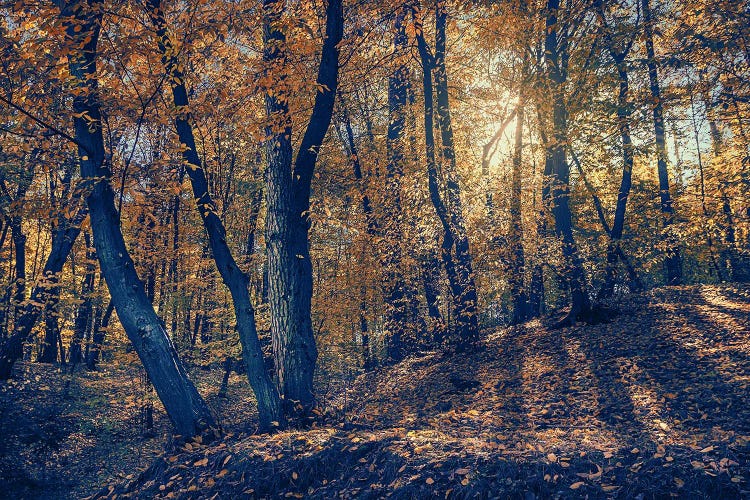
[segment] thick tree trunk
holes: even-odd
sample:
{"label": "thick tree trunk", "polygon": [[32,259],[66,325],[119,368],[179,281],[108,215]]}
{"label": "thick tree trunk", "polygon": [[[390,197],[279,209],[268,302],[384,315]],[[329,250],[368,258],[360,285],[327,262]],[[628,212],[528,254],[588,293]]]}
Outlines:
{"label": "thick tree trunk", "polygon": [[553,137],[547,148],[547,157],[551,174],[548,180],[556,233],[560,240],[567,273],[566,273],[571,295],[571,308],[569,314],[559,323],[563,325],[575,322],[578,317],[589,312],[590,304],[583,265],[573,234],[572,217],[569,201],[570,197],[569,170],[565,149],[568,138],[567,112],[565,100],[565,82],[567,78],[567,57],[565,53],[567,42],[561,44],[558,23],[559,0],[548,0],[547,5],[545,48],[545,57],[546,69],[552,95],[552,115]]}
{"label": "thick tree trunk", "polygon": [[663,107],[653,40],[654,21],[648,0],[642,0],[642,8],[644,19],[644,25],[645,41],[651,97],[653,104],[653,118],[657,159],[657,165],[661,205],[661,209],[667,245],[665,259],[665,263],[668,285],[679,285],[682,281],[682,276],[680,252],[678,243],[670,228],[673,221],[674,213],[670,192],[667,165],[666,138]]}
{"label": "thick tree trunk", "polygon": [[269,431],[275,426],[284,426],[284,417],[279,393],[265,369],[262,350],[256,329],[255,314],[249,295],[249,278],[238,266],[227,244],[225,227],[219,217],[217,207],[208,190],[208,183],[197,151],[188,109],[189,105],[183,74],[179,69],[176,52],[169,38],[160,0],[150,0],[149,10],[159,38],[159,47],[166,72],[172,88],[174,105],[183,111],[175,118],[175,126],[180,142],[183,147],[183,157],[188,164],[187,173],[190,179],[198,210],[206,230],[214,261],[225,285],[229,288],[232,298],[247,375],[258,404],[260,426],[262,430]]}
{"label": "thick tree trunk", "polygon": [[300,145],[299,151],[292,169],[291,121],[285,91],[286,70],[285,34],[281,31],[279,21],[284,8],[283,0],[263,0],[264,37],[264,59],[268,71],[276,72],[277,83],[273,89],[267,89],[266,108],[268,117],[266,151],[268,160],[266,197],[267,203],[266,232],[272,341],[274,348],[276,374],[288,415],[294,419],[303,422],[308,419],[315,404],[313,382],[317,351],[311,319],[312,269],[308,238],[311,183],[318,154],[331,120],[338,81],[339,63],[339,43],[343,36],[343,9],[341,0],[329,0],[326,10],[326,37],[323,44],[317,79],[319,90],[316,95],[312,113]]}
{"label": "thick tree trunk", "polygon": [[126,247],[118,221],[114,192],[110,184],[111,172],[105,164],[105,155],[98,98],[98,82],[96,76],[96,53],[102,14],[101,2],[91,0],[86,3],[58,0],[62,16],[67,25],[66,36],[74,49],[69,56],[69,69],[74,81],[73,103],[75,135],[78,145],[82,179],[91,187],[87,198],[94,242],[101,269],[106,281],[121,323],[140,358],[170,419],[181,436],[188,438],[215,426],[210,410],[189,379],[173,345],[149,301]]}
{"label": "thick tree trunk", "polygon": [[55,363],[58,358],[58,346],[60,342],[60,330],[58,314],[59,296],[59,286],[54,286],[49,291],[44,307],[45,333],[43,341],[37,358],[37,362],[44,363]]}

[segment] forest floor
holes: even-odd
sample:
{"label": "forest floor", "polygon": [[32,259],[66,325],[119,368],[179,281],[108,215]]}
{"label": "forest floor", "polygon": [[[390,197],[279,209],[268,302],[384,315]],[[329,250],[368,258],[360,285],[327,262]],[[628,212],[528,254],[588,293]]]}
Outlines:
{"label": "forest floor", "polygon": [[[223,417],[228,436],[208,444],[197,442],[165,447],[163,439],[143,439],[138,430],[138,406],[122,396],[127,385],[138,387],[137,375],[108,368],[101,372],[51,376],[43,371],[54,369],[25,364],[26,376],[0,387],[0,472],[4,480],[0,496],[54,498],[93,496],[100,498],[236,498],[241,497],[310,498],[496,498],[742,498],[750,495],[750,286],[725,285],[672,287],[627,297],[609,305],[616,313],[608,322],[551,330],[552,318],[487,333],[472,351],[458,354],[425,353],[360,377],[348,389],[328,401],[319,423],[310,429],[263,436],[247,434],[252,405],[241,377],[233,376],[228,399],[215,398],[220,372],[194,373],[201,391]],[[157,420],[157,434],[169,427],[161,415]]]}

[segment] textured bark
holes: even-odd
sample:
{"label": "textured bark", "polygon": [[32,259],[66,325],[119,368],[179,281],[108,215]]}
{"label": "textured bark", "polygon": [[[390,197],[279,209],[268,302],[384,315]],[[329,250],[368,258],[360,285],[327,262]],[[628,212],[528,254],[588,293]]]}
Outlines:
{"label": "textured bark", "polygon": [[[59,293],[50,293],[47,298],[44,308],[45,331],[44,338],[37,357],[37,362],[42,363],[55,363],[58,358],[58,346],[60,342],[60,329],[57,309],[59,304]],[[60,287],[56,287],[58,291]]]}
{"label": "textured bark", "polygon": [[[188,109],[189,103],[183,75],[178,66],[177,54],[169,38],[160,0],[150,0],[149,11],[153,22],[157,29],[158,43],[166,73],[172,89],[174,105],[179,111],[175,119],[175,126],[183,151],[183,158],[188,163],[187,172],[190,179],[198,210],[207,234],[213,258],[221,277],[231,294],[248,380],[255,394],[258,405],[260,428],[265,431],[284,424],[284,416],[279,393],[265,369],[263,355],[255,324],[255,312],[249,296],[249,278],[239,267],[227,244],[225,227],[218,214],[217,207],[208,190],[208,182],[198,154]],[[204,343],[208,335],[202,335]]]}
{"label": "textured bark", "polygon": [[671,232],[670,227],[673,221],[674,213],[670,192],[667,164],[666,139],[663,107],[653,40],[653,31],[654,21],[648,0],[642,0],[642,10],[644,18],[644,29],[648,71],[652,104],[654,130],[661,205],[661,209],[667,244],[665,259],[665,265],[668,285],[679,285],[682,281],[682,276],[680,252],[677,240]]}
{"label": "textured bark", "polygon": [[86,273],[81,288],[80,298],[82,301],[78,308],[74,324],[73,335],[69,349],[69,362],[74,365],[84,362],[82,346],[86,332],[89,328],[92,317],[92,298],[94,287],[96,268],[95,260],[96,256],[94,249],[90,245],[90,236],[85,232],[84,237],[86,242],[87,252]]}
{"label": "textured bark", "polygon": [[547,163],[544,169],[549,170],[549,177],[545,179],[549,184],[549,197],[555,222],[555,231],[560,240],[566,269],[566,274],[571,296],[571,311],[559,324],[568,324],[576,321],[578,317],[587,314],[590,309],[590,304],[583,265],[573,234],[572,217],[569,201],[569,167],[566,156],[565,148],[568,138],[567,110],[565,99],[565,84],[567,77],[567,41],[560,33],[558,21],[559,0],[547,0],[547,7],[545,49],[545,63],[552,99],[552,122],[553,136],[547,145]]}
{"label": "textured bark", "polygon": [[263,0],[264,34],[264,59],[268,72],[274,72],[277,79],[275,89],[268,89],[266,96],[266,109],[268,117],[266,151],[268,166],[266,173],[266,197],[267,203],[266,232],[271,328],[277,380],[283,394],[287,415],[303,423],[308,419],[315,404],[313,381],[317,352],[311,318],[312,270],[308,239],[311,184],[318,154],[331,121],[338,82],[339,64],[339,43],[343,36],[343,9],[341,0],[329,0],[326,9],[326,37],[323,44],[317,78],[319,90],[316,94],[313,110],[292,167],[291,121],[286,96],[286,71],[285,34],[279,29],[279,21],[284,8],[283,0]]}
{"label": "textured bark", "polygon": [[94,242],[100,266],[122,325],[143,364],[170,419],[181,436],[188,438],[216,426],[209,409],[189,379],[173,345],[148,299],[125,244],[118,220],[110,169],[106,166],[96,74],[96,53],[102,14],[102,3],[98,1],[58,1],[61,15],[65,22],[67,39],[73,48],[69,58],[70,73],[74,80],[73,104],[75,137],[79,148],[79,156],[82,179],[89,185],[88,203]]}

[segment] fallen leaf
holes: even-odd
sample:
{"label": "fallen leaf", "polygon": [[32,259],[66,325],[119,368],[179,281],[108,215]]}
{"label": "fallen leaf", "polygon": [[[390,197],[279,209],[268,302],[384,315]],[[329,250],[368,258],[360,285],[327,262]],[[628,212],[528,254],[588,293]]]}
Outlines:
{"label": "fallen leaf", "polygon": [[576,490],[585,484],[584,482],[580,481],[578,482],[576,482],[570,485],[570,489]]}

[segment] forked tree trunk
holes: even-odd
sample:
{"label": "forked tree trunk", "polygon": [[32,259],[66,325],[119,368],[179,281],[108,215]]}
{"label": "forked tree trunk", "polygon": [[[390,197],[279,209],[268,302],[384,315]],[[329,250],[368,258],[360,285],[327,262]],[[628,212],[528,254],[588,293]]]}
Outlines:
{"label": "forked tree trunk", "polygon": [[264,61],[269,75],[278,78],[275,86],[266,90],[266,110],[268,115],[266,150],[268,165],[266,172],[266,196],[267,204],[266,231],[271,327],[277,380],[282,392],[286,411],[290,418],[304,423],[309,419],[315,404],[313,380],[317,357],[317,351],[311,319],[311,303],[313,287],[311,262],[308,237],[311,184],[319,151],[331,121],[338,82],[339,64],[339,44],[343,36],[343,8],[341,0],[329,0],[326,9],[326,37],[323,44],[317,78],[318,90],[315,96],[313,109],[296,158],[292,165],[291,122],[286,91],[287,68],[286,41],[280,22],[285,4],[284,0],[263,0],[263,19]]}
{"label": "forked tree trunk", "polygon": [[448,78],[445,60],[447,39],[446,34],[447,14],[445,1],[437,1],[436,6],[436,32],[434,62],[435,85],[437,110],[437,120],[441,134],[442,144],[443,171],[446,182],[445,188],[447,201],[448,214],[450,218],[450,229],[452,233],[457,277],[461,290],[460,295],[455,299],[457,303],[456,320],[459,342],[464,343],[474,341],[479,334],[477,302],[478,298],[473,269],[473,264],[469,241],[464,220],[462,199],[458,176],[448,88]]}

